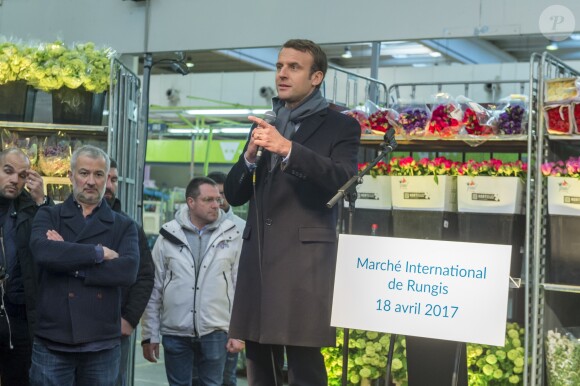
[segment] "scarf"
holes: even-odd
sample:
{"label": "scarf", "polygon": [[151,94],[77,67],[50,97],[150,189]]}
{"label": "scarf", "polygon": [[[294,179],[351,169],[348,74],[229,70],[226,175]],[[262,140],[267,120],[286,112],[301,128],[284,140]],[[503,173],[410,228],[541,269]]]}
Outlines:
{"label": "scarf", "polygon": [[[273,106],[273,110],[276,114],[276,119],[274,125],[281,134],[287,139],[291,139],[296,131],[296,125],[298,124],[308,117],[313,115],[327,108],[329,104],[322,95],[319,89],[316,89],[297,106],[293,109],[289,109],[285,107],[285,102],[276,97],[272,98]],[[272,154],[271,157],[270,170],[274,169],[278,161],[279,157],[277,154]]]}

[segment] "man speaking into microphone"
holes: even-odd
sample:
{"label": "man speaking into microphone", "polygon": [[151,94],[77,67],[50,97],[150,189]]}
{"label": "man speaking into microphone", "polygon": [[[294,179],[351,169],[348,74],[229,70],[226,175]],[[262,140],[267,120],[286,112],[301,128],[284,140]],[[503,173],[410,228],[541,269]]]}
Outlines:
{"label": "man speaking into microphone", "polygon": [[[330,109],[320,90],[327,68],[326,55],[319,46],[308,40],[289,40],[281,47],[276,65],[276,85],[278,96],[272,99],[275,117],[248,117],[254,124],[243,153],[228,175],[224,188],[227,200],[236,207],[249,201],[248,219],[244,234],[230,328],[230,338],[245,340],[249,384],[253,386],[282,386],[282,369],[286,352],[290,385],[327,386],[327,376],[320,347],[336,345],[336,330],[330,327],[330,321],[337,243],[338,205],[329,210],[325,205],[344,183],[357,172],[357,155],[360,138],[360,127],[354,119]],[[263,155],[257,160],[258,148],[263,148]]]}

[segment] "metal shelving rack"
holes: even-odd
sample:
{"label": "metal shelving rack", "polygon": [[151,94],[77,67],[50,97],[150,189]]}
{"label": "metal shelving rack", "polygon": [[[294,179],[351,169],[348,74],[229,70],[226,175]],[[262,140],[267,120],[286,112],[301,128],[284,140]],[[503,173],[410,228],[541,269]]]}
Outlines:
{"label": "metal shelving rack", "polygon": [[529,385],[543,385],[545,377],[544,370],[544,339],[546,328],[545,324],[546,318],[546,291],[580,293],[580,287],[545,283],[546,275],[546,261],[549,256],[547,241],[548,225],[548,217],[547,180],[542,176],[541,165],[549,160],[551,154],[550,145],[560,141],[575,142],[580,146],[580,136],[549,136],[545,129],[545,123],[542,116],[544,109],[544,94],[545,80],[555,78],[580,76],[580,72],[568,66],[547,52],[541,55],[537,54],[532,55],[530,71],[530,84],[534,86],[530,93],[534,117],[530,121],[530,130],[533,134],[529,140],[529,152],[530,156],[529,175],[533,178],[528,183],[528,193],[527,210],[530,214],[530,238],[532,294],[530,308],[530,316],[531,330],[529,346],[531,356]]}

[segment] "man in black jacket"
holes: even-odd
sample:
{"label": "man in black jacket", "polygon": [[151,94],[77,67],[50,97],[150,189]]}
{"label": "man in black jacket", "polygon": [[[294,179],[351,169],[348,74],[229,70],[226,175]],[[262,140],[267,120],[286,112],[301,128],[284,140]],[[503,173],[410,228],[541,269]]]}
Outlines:
{"label": "man in black jacket", "polygon": [[[28,374],[31,357],[31,338],[35,320],[35,307],[37,287],[37,274],[28,243],[30,238],[32,220],[36,214],[39,206],[47,203],[44,193],[42,176],[30,169],[30,161],[22,151],[16,148],[11,148],[0,152],[0,277],[2,306],[0,310],[0,383],[4,386],[18,385],[25,386],[29,384]],[[29,191],[24,190],[25,185]]]}
{"label": "man in black jacket", "polygon": [[[121,349],[121,361],[119,374],[116,385],[121,386],[126,384],[125,376],[128,363],[128,355],[130,348],[131,336],[134,330],[137,326],[150,297],[154,283],[154,268],[151,254],[143,228],[138,225],[139,246],[140,260],[137,278],[134,284],[128,288],[125,288],[123,292],[121,314],[122,312],[121,326],[122,330]],[[118,185],[118,168],[115,160],[110,159],[110,166],[104,198],[115,212],[122,213],[120,200],[116,196]]]}

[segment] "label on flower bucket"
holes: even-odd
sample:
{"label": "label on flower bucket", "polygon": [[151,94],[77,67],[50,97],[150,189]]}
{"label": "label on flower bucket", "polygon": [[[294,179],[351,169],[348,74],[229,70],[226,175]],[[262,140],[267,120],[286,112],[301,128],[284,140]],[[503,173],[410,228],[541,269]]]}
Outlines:
{"label": "label on flower bucket", "polygon": [[332,326],[438,339],[504,346],[508,299],[511,246],[503,245],[348,235],[340,235],[339,240],[331,324]]}
{"label": "label on flower bucket", "polygon": [[580,180],[570,177],[554,177],[550,176],[548,179],[548,212],[552,215],[557,215],[580,216]]}
{"label": "label on flower bucket", "polygon": [[427,176],[393,176],[391,184],[392,196],[392,204],[394,209],[434,211],[446,211],[453,212],[457,211],[456,182],[456,177],[450,176],[438,176],[437,181],[433,175]]}
{"label": "label on flower bucket", "polygon": [[523,206],[523,193],[524,183],[517,177],[495,177],[485,176],[477,177],[459,176],[457,182],[458,212],[481,213],[514,214],[522,214]]}
{"label": "label on flower bucket", "polygon": [[[357,193],[356,208],[369,209],[375,209],[390,210],[392,206],[391,201],[391,176],[379,176],[373,177],[369,175],[363,176],[363,182],[357,186]],[[348,206],[348,202],[345,201],[345,206]]]}

